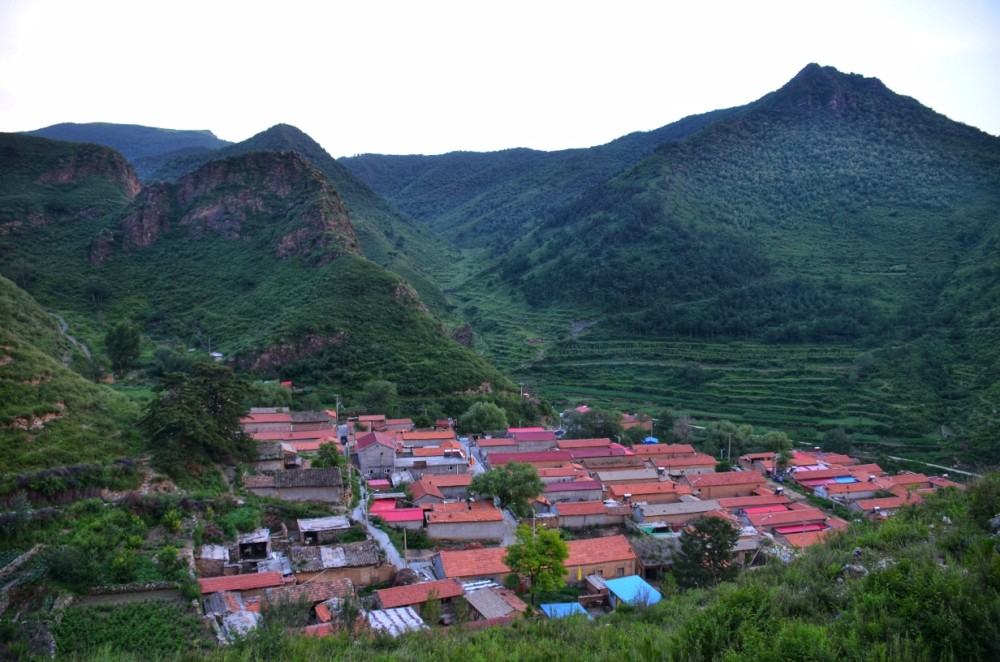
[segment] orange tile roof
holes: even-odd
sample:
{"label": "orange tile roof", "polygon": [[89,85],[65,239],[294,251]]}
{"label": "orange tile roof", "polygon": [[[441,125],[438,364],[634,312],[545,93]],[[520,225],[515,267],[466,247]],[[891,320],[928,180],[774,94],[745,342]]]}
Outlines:
{"label": "orange tile roof", "polygon": [[445,576],[449,578],[465,578],[489,575],[508,574],[512,571],[503,561],[507,549],[502,548],[488,548],[458,551],[441,551],[439,556]]}
{"label": "orange tile roof", "polygon": [[409,491],[415,501],[416,500],[428,495],[437,498],[444,499],[445,497],[437,487],[428,481],[422,479],[409,485]]}
{"label": "orange tile roof", "polygon": [[693,454],[696,452],[692,445],[686,444],[638,444],[632,447],[636,454],[645,456],[656,455],[676,455]]}
{"label": "orange tile roof", "polygon": [[428,482],[439,488],[444,487],[466,487],[470,485],[473,479],[471,474],[466,473],[462,474],[425,475],[421,480]]}
{"label": "orange tile roof", "polygon": [[561,440],[557,441],[557,447],[561,450],[577,449],[582,448],[609,447],[611,444],[611,438],[591,438],[589,439],[583,439]]}
{"label": "orange tile roof", "polygon": [[755,471],[742,471],[738,472],[732,472],[701,474],[686,477],[692,489],[696,489],[706,487],[730,485],[741,485],[767,482],[763,475]]}
{"label": "orange tile roof", "polygon": [[447,599],[463,595],[464,591],[461,585],[454,578],[435,581],[425,582],[404,586],[378,590],[376,592],[383,609],[387,609],[422,604],[430,598],[430,593],[435,592],[438,599]]}
{"label": "orange tile roof", "polygon": [[689,487],[677,484],[670,481],[664,481],[657,483],[629,483],[625,484],[609,485],[607,489],[609,496],[616,499],[623,499],[625,494],[631,494],[633,498],[639,497],[643,495],[660,494],[690,494],[691,490]]}
{"label": "orange tile roof", "polygon": [[567,502],[556,504],[557,513],[561,516],[569,516],[590,515],[605,514],[606,510],[605,504],[601,501],[581,501],[577,502]]}
{"label": "orange tile roof", "polygon": [[907,504],[902,497],[895,496],[893,497],[866,499],[862,499],[855,502],[863,511],[872,511],[876,507],[883,509],[897,509]]}
{"label": "orange tile roof", "polygon": [[504,519],[502,511],[493,507],[492,509],[472,509],[439,511],[433,510],[426,514],[426,521],[428,525],[435,524],[464,523],[500,521]]}
{"label": "orange tile roof", "polygon": [[282,573],[278,571],[255,573],[207,578],[202,578],[198,580],[203,595],[222,591],[239,591],[282,586],[284,582]]}
{"label": "orange tile roof", "polygon": [[451,430],[444,430],[440,431],[419,431],[409,432],[405,431],[396,433],[403,441],[421,441],[442,439],[445,440],[452,440],[456,438],[455,433]]}
{"label": "orange tile roof", "polygon": [[651,461],[658,467],[668,468],[689,467],[705,466],[714,468],[718,461],[713,457],[709,455],[701,453],[697,453],[691,456],[680,457],[652,456],[648,458]]}
{"label": "orange tile roof", "polygon": [[851,494],[863,492],[876,492],[879,488],[875,483],[869,482],[857,482],[853,483],[835,483],[822,486],[827,494]]}
{"label": "orange tile roof", "polygon": [[432,509],[436,512],[450,512],[462,510],[497,510],[491,500],[477,500],[469,502],[463,501],[437,504],[433,504]]}
{"label": "orange tile roof", "polygon": [[240,419],[240,424],[284,423],[291,423],[292,418],[290,413],[252,413]]}
{"label": "orange tile roof", "polygon": [[814,522],[824,522],[828,518],[827,514],[817,508],[812,508],[808,509],[794,510],[775,513],[762,513],[747,516],[750,522],[754,527],[767,527]]}
{"label": "orange tile roof", "polygon": [[814,545],[821,542],[833,529],[827,529],[822,531],[799,533],[792,533],[784,534],[784,538],[793,546],[800,549]]}
{"label": "orange tile roof", "polygon": [[929,482],[928,477],[923,474],[898,474],[890,478],[894,484],[904,486],[920,484]]}
{"label": "orange tile roof", "polygon": [[767,495],[763,496],[734,497],[724,498],[718,498],[717,501],[722,508],[742,508],[771,505],[786,504],[790,503],[790,499],[783,495]]}
{"label": "orange tile roof", "polygon": [[569,555],[564,565],[568,569],[572,567],[626,560],[637,560],[637,556],[624,535],[618,535],[599,538],[567,541]]}

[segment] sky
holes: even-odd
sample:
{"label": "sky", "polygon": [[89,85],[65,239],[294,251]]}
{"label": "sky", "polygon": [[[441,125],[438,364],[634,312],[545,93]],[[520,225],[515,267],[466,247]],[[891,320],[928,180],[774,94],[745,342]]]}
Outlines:
{"label": "sky", "polygon": [[0,0],[0,132],[26,131],[64,122],[107,122],[177,129],[206,129],[225,140],[240,142],[278,123],[291,124],[308,133],[336,158],[362,153],[437,154],[458,150],[489,151],[518,147],[552,150],[603,144],[628,133],[656,129],[688,115],[745,104],[781,87],[809,62],[881,79],[892,91],[912,97],[948,117],[1000,135],[1000,0],[689,1],[435,0],[274,1],[242,0]]}

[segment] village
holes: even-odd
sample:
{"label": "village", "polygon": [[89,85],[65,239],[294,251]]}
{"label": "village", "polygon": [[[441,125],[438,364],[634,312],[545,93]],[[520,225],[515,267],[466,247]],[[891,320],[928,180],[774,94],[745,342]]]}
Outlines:
{"label": "village", "polygon": [[[661,443],[651,436],[631,448],[609,438],[562,439],[560,430],[521,426],[478,438],[457,435],[453,420],[438,420],[432,429],[415,429],[412,420],[373,415],[338,420],[337,411],[293,412],[282,409],[252,409],[242,421],[243,430],[257,441],[258,459],[241,480],[247,493],[283,500],[329,505],[329,516],[303,519],[240,534],[230,545],[206,544],[193,551],[204,612],[222,643],[252,632],[268,609],[284,603],[308,605],[310,623],[301,632],[311,637],[361,628],[391,636],[436,626],[498,627],[524,617],[556,618],[577,614],[593,619],[624,605],[639,609],[662,599],[661,582],[668,576],[683,533],[701,518],[718,518],[739,533],[729,562],[748,569],[787,560],[860,518],[884,519],[938,489],[963,486],[944,477],[905,472],[891,476],[879,466],[815,447],[786,454],[753,453],[740,456],[729,471],[717,471],[718,461],[688,444]],[[534,604],[523,578],[509,568],[504,557],[523,523],[536,530],[558,530],[566,541],[565,585],[559,600]],[[515,464],[531,466],[545,487],[520,518],[493,498],[469,490],[476,475]],[[312,466],[323,449],[335,449],[339,466]],[[625,416],[625,427],[648,425],[637,417]]]}

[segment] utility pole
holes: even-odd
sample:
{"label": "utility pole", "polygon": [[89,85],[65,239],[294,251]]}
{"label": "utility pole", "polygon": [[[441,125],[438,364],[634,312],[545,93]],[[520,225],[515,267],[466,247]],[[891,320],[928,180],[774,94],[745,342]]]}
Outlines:
{"label": "utility pole", "polygon": [[731,463],[731,449],[733,432],[729,432],[728,434],[729,440],[727,454],[727,461],[728,459]]}

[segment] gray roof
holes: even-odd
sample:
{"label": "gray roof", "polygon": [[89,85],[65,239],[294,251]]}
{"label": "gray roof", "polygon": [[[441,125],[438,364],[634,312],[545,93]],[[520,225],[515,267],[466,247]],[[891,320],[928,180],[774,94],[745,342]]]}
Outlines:
{"label": "gray roof", "polygon": [[292,421],[298,423],[307,423],[311,422],[324,423],[335,420],[324,411],[300,411],[298,412],[290,412]]}
{"label": "gray roof", "polygon": [[656,469],[648,468],[646,469],[623,470],[615,471],[595,471],[596,478],[603,482],[610,481],[631,482],[646,479],[655,478],[659,479],[659,475]]}
{"label": "gray roof", "polygon": [[391,609],[367,611],[365,616],[370,626],[375,630],[385,632],[395,637],[409,631],[416,631],[429,628],[422,619],[411,606]]}
{"label": "gray roof", "polygon": [[721,508],[716,500],[703,500],[705,501],[691,502],[660,503],[640,505],[639,508],[644,517],[690,514],[694,514],[712,511]]}
{"label": "gray roof", "polygon": [[459,466],[463,466],[467,464],[467,460],[458,456],[447,457],[441,456],[430,456],[428,457],[397,457],[395,461],[395,467],[398,469],[407,468],[416,468],[416,465],[421,464],[424,466],[446,466],[450,465]]}
{"label": "gray roof", "polygon": [[297,520],[297,524],[300,532],[311,532],[347,529],[351,526],[349,519],[345,516],[329,516],[329,517],[302,519]]}
{"label": "gray roof", "polygon": [[466,594],[465,598],[470,605],[486,619],[505,617],[516,610],[498,594],[493,590],[489,588],[485,588]]}
{"label": "gray roof", "polygon": [[264,441],[257,444],[257,457],[258,461],[277,460],[282,458],[282,444],[277,441]]}
{"label": "gray roof", "polygon": [[285,554],[272,552],[268,559],[257,562],[257,571],[262,572],[275,571],[287,576],[293,574],[292,571],[290,560]]}
{"label": "gray roof", "polygon": [[270,538],[270,531],[266,528],[261,528],[254,531],[240,535],[237,540],[240,545],[244,544],[268,542]]}
{"label": "gray roof", "polygon": [[259,612],[241,611],[227,615],[223,619],[222,626],[222,630],[227,639],[231,639],[249,634],[254,629],[258,626],[262,616]]}
{"label": "gray roof", "polygon": [[328,569],[346,567],[357,567],[378,565],[380,559],[378,547],[374,541],[370,540],[334,546],[293,546],[290,550],[291,561],[293,570],[297,572],[316,572]]}
{"label": "gray roof", "polygon": [[338,487],[342,486],[340,469],[336,468],[321,468],[317,469],[301,469],[281,471],[276,472],[274,476],[274,483],[277,488],[312,487]]}
{"label": "gray roof", "polygon": [[219,560],[226,562],[230,560],[229,549],[227,546],[212,544],[204,544],[199,551],[198,558],[202,559]]}

